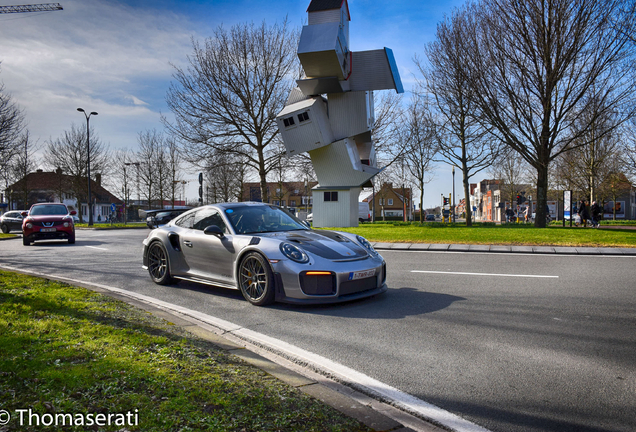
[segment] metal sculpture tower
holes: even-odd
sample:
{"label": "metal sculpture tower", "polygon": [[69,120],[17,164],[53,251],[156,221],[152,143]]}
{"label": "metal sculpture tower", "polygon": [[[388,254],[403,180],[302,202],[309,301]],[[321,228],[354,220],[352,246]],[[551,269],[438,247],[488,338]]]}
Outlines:
{"label": "metal sculpture tower", "polygon": [[373,91],[392,89],[399,93],[404,92],[392,51],[388,48],[368,51],[352,52],[349,48],[349,28],[350,16],[347,0],[312,0],[308,8],[308,25],[303,27],[298,49],[298,55],[307,79],[297,80],[297,87],[291,91],[286,107],[277,115],[277,122],[289,156],[305,152],[309,153],[320,185],[312,189],[314,227],[346,227],[358,225],[358,199],[362,188],[371,185],[370,180],[382,170],[377,167],[374,144],[371,134],[374,122]]}

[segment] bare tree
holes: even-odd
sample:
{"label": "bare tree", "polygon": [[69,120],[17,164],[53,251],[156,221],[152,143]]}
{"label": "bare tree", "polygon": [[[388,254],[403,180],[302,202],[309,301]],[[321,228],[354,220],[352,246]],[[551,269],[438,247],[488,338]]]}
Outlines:
{"label": "bare tree", "polygon": [[298,37],[297,32],[290,30],[285,22],[273,26],[248,24],[235,25],[229,31],[221,27],[214,30],[214,37],[206,39],[203,45],[193,40],[193,53],[188,57],[189,65],[186,69],[175,66],[174,80],[167,93],[167,103],[175,117],[174,123],[164,119],[165,126],[183,145],[184,153],[190,161],[199,163],[211,154],[227,153],[239,156],[259,175],[263,200],[268,201],[266,176],[277,156],[267,153],[268,147],[279,132],[274,118],[284,106],[291,88],[295,84],[292,79],[297,63],[296,49]]}
{"label": "bare tree", "polygon": [[17,180],[13,175],[11,166],[16,155],[19,149],[19,139],[24,127],[24,113],[12,99],[10,95],[4,91],[4,85],[0,82],[0,181],[5,184],[5,189],[8,188],[9,184]]}
{"label": "bare tree", "polygon": [[[164,161],[161,155],[163,152],[163,135],[154,129],[139,132],[138,139],[139,149],[137,153],[137,159],[140,181],[142,188],[141,196],[147,200],[148,209],[153,209],[153,201],[160,201],[163,194],[161,190],[164,185],[162,185],[162,179],[165,180],[165,166],[161,166]],[[162,176],[157,175],[159,170],[163,172]],[[159,209],[164,203],[159,202]]]}
{"label": "bare tree", "polygon": [[5,155],[10,154],[10,150],[16,147],[16,143],[24,128],[24,113],[13,100],[10,94],[6,93],[4,89],[4,85],[0,82],[0,154]]}
{"label": "bare tree", "polygon": [[181,171],[181,163],[182,161],[178,144],[171,136],[165,139],[165,148],[167,159],[167,164],[169,172],[168,184],[169,188],[170,197],[172,204],[172,208],[174,208],[178,186],[183,181]]}
{"label": "bare tree", "polygon": [[[634,103],[633,57],[635,45],[630,43],[629,35],[633,33],[633,17],[628,16],[625,7],[631,0],[578,0],[558,1],[536,0],[483,0],[476,16],[480,26],[472,35],[468,56],[474,87],[478,95],[480,113],[493,128],[500,139],[511,147],[537,171],[537,208],[535,226],[545,227],[550,163],[562,153],[589,144],[589,132],[598,118],[605,116],[608,112],[616,113],[618,125],[632,114]],[[592,100],[601,101],[600,109],[585,119],[585,102]],[[629,32],[618,31],[616,22],[629,26]]]}
{"label": "bare tree", "polygon": [[28,174],[36,170],[37,164],[35,154],[38,149],[37,144],[31,142],[28,130],[21,134],[17,140],[16,150],[11,167],[13,174],[13,178],[20,179],[19,184],[19,191],[22,195],[23,208],[28,209],[29,207],[29,192],[31,191],[31,187],[28,183]]}
{"label": "bare tree", "polygon": [[[477,90],[471,84],[471,73],[468,68],[470,52],[467,45],[476,31],[476,24],[473,16],[474,11],[470,5],[456,10],[450,17],[438,24],[436,39],[425,47],[429,65],[416,58],[416,63],[424,76],[426,89],[432,96],[437,112],[437,132],[439,151],[443,161],[458,167],[462,173],[463,188],[466,199],[470,196],[470,178],[490,166],[498,153],[500,140],[493,140],[488,129],[477,115]],[[471,207],[466,205],[466,226],[472,226]]]}
{"label": "bare tree", "polygon": [[626,168],[626,172],[630,175],[632,182],[636,182],[636,117],[626,124],[623,130],[623,136],[621,150],[620,148],[622,163]]}
{"label": "bare tree", "polygon": [[207,164],[204,169],[206,180],[211,193],[207,199],[211,202],[227,202],[238,201],[242,193],[245,165],[239,156],[223,152],[219,152],[215,156],[211,156],[206,159]]}
{"label": "bare tree", "polygon": [[437,151],[435,126],[428,110],[425,99],[413,94],[413,98],[406,112],[405,137],[404,136],[405,148],[404,157],[407,163],[408,170],[417,183],[420,194],[420,224],[423,220],[424,185],[431,181],[433,177],[430,166]]}
{"label": "bare tree", "polygon": [[[44,156],[44,162],[53,169],[61,169],[64,174],[71,176],[70,189],[78,203],[87,202],[88,193],[87,182],[87,167],[89,156],[92,173],[107,172],[108,160],[108,148],[99,138],[91,127],[90,134],[90,156],[86,144],[86,125],[76,127],[73,123],[70,130],[64,131],[63,135],[54,141],[50,140],[46,145]],[[82,217],[80,210],[80,219]]]}

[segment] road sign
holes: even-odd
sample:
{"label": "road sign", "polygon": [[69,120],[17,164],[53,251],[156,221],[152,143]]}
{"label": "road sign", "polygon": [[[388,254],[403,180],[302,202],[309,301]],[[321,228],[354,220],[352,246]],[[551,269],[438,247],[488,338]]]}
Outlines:
{"label": "road sign", "polygon": [[112,203],[110,207],[111,212],[114,212],[112,213],[116,212],[116,204],[114,203]]}

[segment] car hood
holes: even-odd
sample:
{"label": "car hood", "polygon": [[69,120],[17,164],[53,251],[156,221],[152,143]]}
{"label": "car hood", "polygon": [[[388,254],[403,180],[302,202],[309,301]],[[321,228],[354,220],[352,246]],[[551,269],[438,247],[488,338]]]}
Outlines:
{"label": "car hood", "polygon": [[27,216],[28,219],[32,221],[36,222],[49,221],[47,222],[53,221],[57,222],[72,219],[70,216],[66,215],[38,215],[34,216]]}
{"label": "car hood", "polygon": [[295,245],[310,253],[326,259],[335,260],[352,260],[364,258],[370,255],[365,248],[338,232],[322,230],[301,230],[297,231],[292,231],[260,234],[258,237],[265,238],[269,238],[281,241],[285,241]]}

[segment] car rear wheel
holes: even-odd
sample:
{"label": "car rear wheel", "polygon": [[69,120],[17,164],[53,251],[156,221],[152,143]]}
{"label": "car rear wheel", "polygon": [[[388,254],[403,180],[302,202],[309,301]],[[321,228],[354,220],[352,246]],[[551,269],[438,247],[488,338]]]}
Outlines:
{"label": "car rear wheel", "polygon": [[0,228],[1,228],[2,233],[6,233],[5,234],[9,233],[9,228],[6,224],[2,224]]}
{"label": "car rear wheel", "polygon": [[260,253],[252,252],[246,255],[241,262],[239,269],[238,280],[240,289],[245,299],[254,305],[261,306],[273,303],[275,298],[273,279],[273,275],[269,265],[265,258]]}
{"label": "car rear wheel", "polygon": [[161,242],[155,241],[149,246],[148,255],[148,271],[154,283],[161,285],[167,285],[173,283],[174,281],[170,274],[169,264],[167,251]]}

